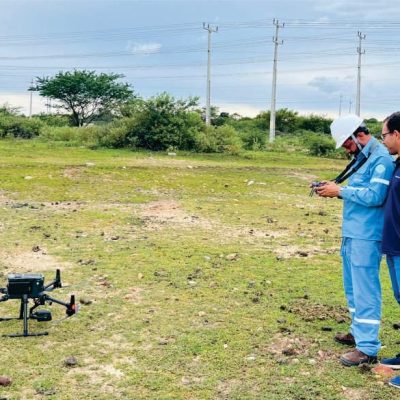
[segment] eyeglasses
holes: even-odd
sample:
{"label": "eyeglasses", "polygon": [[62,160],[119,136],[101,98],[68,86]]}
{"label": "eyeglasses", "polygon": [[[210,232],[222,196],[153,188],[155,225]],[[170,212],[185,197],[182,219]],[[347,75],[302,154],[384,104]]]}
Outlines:
{"label": "eyeglasses", "polygon": [[381,134],[381,139],[384,140],[385,140],[386,136],[389,135],[393,134],[395,132],[386,132]]}

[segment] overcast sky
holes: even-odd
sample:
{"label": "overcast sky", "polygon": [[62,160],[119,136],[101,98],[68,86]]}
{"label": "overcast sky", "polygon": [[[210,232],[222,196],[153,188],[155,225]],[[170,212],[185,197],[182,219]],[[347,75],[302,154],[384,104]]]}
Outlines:
{"label": "overcast sky", "polygon": [[[397,92],[400,81],[397,64],[400,60],[400,39],[399,2],[391,0],[305,0],[301,1],[281,0],[222,0],[218,1],[176,0],[153,1],[117,0],[0,0],[0,102],[22,107],[22,112],[29,113],[29,95],[27,91],[31,80],[38,76],[50,76],[61,70],[84,69],[125,74],[123,81],[130,83],[137,93],[146,98],[166,91],[178,98],[199,95],[201,105],[206,103],[207,31],[203,29],[203,21],[219,29],[212,36],[212,82],[211,103],[222,111],[237,112],[243,115],[253,115],[270,108],[273,52],[274,18],[285,24],[278,34],[284,42],[278,49],[277,107],[293,109],[303,113],[337,115],[342,97],[342,113],[354,112],[356,94],[358,30],[367,36],[362,42],[362,77],[361,114],[365,117],[383,117],[399,109]],[[33,112],[45,111],[39,95],[33,94]]]}

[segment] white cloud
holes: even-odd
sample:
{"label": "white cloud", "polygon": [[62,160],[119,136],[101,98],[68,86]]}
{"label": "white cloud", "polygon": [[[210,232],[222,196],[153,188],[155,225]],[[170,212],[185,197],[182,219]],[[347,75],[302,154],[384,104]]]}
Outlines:
{"label": "white cloud", "polygon": [[236,113],[242,116],[253,117],[254,117],[259,114],[262,110],[260,107],[255,107],[245,104],[225,104],[221,102],[222,103],[217,103],[218,105],[219,112],[228,112],[231,114]]}
{"label": "white cloud", "polygon": [[324,93],[330,94],[339,93],[351,93],[354,91],[354,87],[355,81],[353,76],[340,77],[318,76],[309,81],[308,84],[309,86],[314,87]]}
{"label": "white cloud", "polygon": [[[398,13],[398,2],[391,0],[336,0],[332,1],[320,0],[310,0],[313,4],[316,11],[329,13],[334,16],[347,17],[356,17],[359,19],[365,19],[372,18],[374,19],[384,17],[392,17]],[[355,20],[355,25],[357,20]]]}
{"label": "white cloud", "polygon": [[160,43],[147,43],[129,42],[127,46],[127,50],[130,52],[134,54],[143,55],[147,55],[157,53],[159,52],[162,46]]}

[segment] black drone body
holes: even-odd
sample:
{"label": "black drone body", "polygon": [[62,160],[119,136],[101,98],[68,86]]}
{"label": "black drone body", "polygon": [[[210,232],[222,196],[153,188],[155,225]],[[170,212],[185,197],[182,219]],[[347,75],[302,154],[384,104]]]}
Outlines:
{"label": "black drone body", "polygon": [[[18,298],[21,302],[19,317],[14,317],[0,318],[0,322],[16,319],[23,320],[23,333],[10,334],[3,336],[16,337],[39,336],[48,335],[48,332],[30,333],[28,329],[28,320],[33,319],[39,322],[50,321],[52,320],[51,312],[47,310],[36,310],[39,306],[55,303],[66,307],[66,313],[67,317],[74,315],[77,311],[77,306],[75,302],[75,296],[71,295],[69,304],[49,296],[48,292],[62,287],[60,270],[56,269],[56,278],[48,285],[44,285],[44,276],[40,274],[8,274],[8,283],[6,288],[0,288],[0,293],[3,293],[0,302]],[[28,309],[29,298],[33,300],[33,306]]]}

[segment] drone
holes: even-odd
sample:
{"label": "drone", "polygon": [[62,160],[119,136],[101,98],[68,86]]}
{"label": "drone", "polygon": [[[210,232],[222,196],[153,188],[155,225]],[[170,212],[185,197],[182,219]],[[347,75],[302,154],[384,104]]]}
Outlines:
{"label": "drone", "polygon": [[[50,296],[48,293],[58,288],[62,288],[61,277],[61,272],[57,268],[55,279],[46,286],[44,282],[44,276],[41,274],[9,274],[7,277],[8,283],[6,288],[0,288],[0,293],[4,294],[0,298],[0,302],[6,301],[12,299],[18,299],[21,301],[20,306],[20,312],[19,317],[10,317],[0,318],[0,322],[14,320],[23,320],[23,332],[2,336],[11,337],[17,337],[40,336],[48,335],[48,332],[39,332],[33,333],[29,332],[28,322],[30,318],[39,322],[52,321],[52,315],[49,310],[35,310],[41,305],[56,303],[66,308],[66,316],[69,317],[77,313],[78,307],[75,301],[75,296],[71,295],[69,303],[61,301]],[[29,299],[33,299],[33,306],[28,309]]]}

